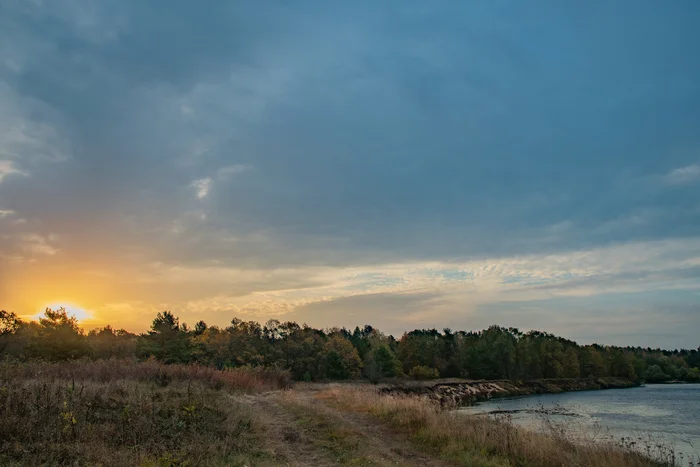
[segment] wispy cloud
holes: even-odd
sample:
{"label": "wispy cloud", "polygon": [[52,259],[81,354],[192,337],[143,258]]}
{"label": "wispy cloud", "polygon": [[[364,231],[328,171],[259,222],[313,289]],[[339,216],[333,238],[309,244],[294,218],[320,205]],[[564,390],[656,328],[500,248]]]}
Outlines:
{"label": "wispy cloud", "polygon": [[196,197],[201,200],[207,197],[212,189],[216,181],[224,182],[239,174],[249,171],[254,169],[251,165],[243,164],[236,164],[238,165],[227,166],[218,170],[216,174],[216,179],[210,177],[206,177],[195,180],[190,183],[190,186],[195,192]]}
{"label": "wispy cloud", "polygon": [[31,255],[52,256],[60,251],[52,244],[53,237],[51,236],[46,237],[38,234],[25,234],[21,236],[20,242],[21,248]]}
{"label": "wispy cloud", "polygon": [[71,158],[71,145],[63,133],[60,113],[56,111],[43,101],[24,96],[14,90],[4,82],[0,81],[0,159],[13,161],[16,165],[19,161],[24,165],[33,165],[45,162],[60,162]]}
{"label": "wispy cloud", "polygon": [[674,169],[667,173],[664,177],[665,182],[671,185],[684,185],[700,181],[700,165],[696,164],[686,166]]}
{"label": "wispy cloud", "polygon": [[[358,297],[367,297],[361,301],[344,303],[362,303],[366,305],[375,297],[401,296],[403,301],[413,296],[431,296],[432,308],[413,312],[411,319],[423,322],[448,320],[479,305],[536,301],[580,297],[591,297],[617,293],[637,293],[680,288],[700,290],[700,240],[678,240],[658,242],[643,242],[551,255],[533,255],[462,262],[418,262],[370,265],[348,268],[310,267],[279,269],[272,271],[215,266],[187,267],[159,265],[134,276],[153,284],[169,284],[166,290],[208,287],[210,294],[182,304],[182,309],[192,313],[205,313],[222,317],[238,314],[263,320],[270,316],[280,316],[294,312],[297,319],[308,320],[312,316],[305,316],[303,310],[316,302],[322,310],[321,304]],[[406,318],[399,309],[394,316],[383,315],[382,320],[394,319],[396,323],[406,323]]]}
{"label": "wispy cloud", "polygon": [[27,176],[27,173],[17,168],[14,162],[10,160],[0,160],[0,183],[2,183],[4,179],[12,175],[18,175]]}
{"label": "wispy cloud", "polygon": [[213,180],[208,177],[206,178],[198,179],[193,181],[190,185],[191,188],[195,190],[195,194],[197,198],[201,200],[208,196],[209,193],[213,184]]}
{"label": "wispy cloud", "polygon": [[228,180],[232,177],[238,174],[253,170],[255,168],[249,164],[237,164],[235,165],[223,167],[217,171],[217,178],[220,180]]}

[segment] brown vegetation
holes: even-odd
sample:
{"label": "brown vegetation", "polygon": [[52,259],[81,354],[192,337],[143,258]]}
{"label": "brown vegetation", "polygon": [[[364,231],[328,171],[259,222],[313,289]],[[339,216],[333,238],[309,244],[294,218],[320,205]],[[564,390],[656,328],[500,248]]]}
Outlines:
{"label": "brown vegetation", "polygon": [[141,382],[154,382],[165,386],[170,382],[199,382],[214,388],[222,388],[251,391],[257,391],[289,388],[291,381],[289,371],[266,367],[242,367],[219,370],[197,364],[183,365],[166,365],[155,360],[139,361],[135,359],[110,359],[106,360],[72,360],[54,363],[34,360],[22,362],[16,361],[0,361],[0,381],[18,378],[27,379],[39,378],[53,380],[60,379],[75,382],[109,382],[126,379]]}
{"label": "brown vegetation", "polygon": [[166,365],[154,361],[102,360],[47,363],[33,361],[20,363],[0,362],[0,465],[130,465],[153,466],[241,465],[254,466],[291,465],[404,465],[437,466],[448,465],[503,466],[606,466],[623,467],[661,465],[617,444],[574,443],[558,432],[547,436],[519,429],[510,424],[483,417],[470,417],[455,413],[424,397],[381,394],[370,384],[303,384],[284,392],[290,383],[288,372],[271,369],[240,368],[222,371],[193,365]]}
{"label": "brown vegetation", "polygon": [[424,451],[459,465],[480,466],[533,466],[632,467],[665,465],[612,443],[573,442],[564,436],[548,436],[518,428],[509,423],[480,416],[466,416],[457,412],[444,410],[439,404],[422,397],[380,395],[370,388],[337,385],[319,393],[317,397],[343,411],[367,413],[408,436]]}
{"label": "brown vegetation", "polygon": [[207,465],[250,465],[253,458],[264,458],[265,454],[259,448],[264,431],[249,408],[232,397],[230,390],[251,390],[287,387],[290,379],[286,373],[277,374],[270,370],[241,369],[221,371],[196,366],[164,365],[156,362],[99,361],[84,362],[0,364],[0,465],[142,465],[146,466]]}

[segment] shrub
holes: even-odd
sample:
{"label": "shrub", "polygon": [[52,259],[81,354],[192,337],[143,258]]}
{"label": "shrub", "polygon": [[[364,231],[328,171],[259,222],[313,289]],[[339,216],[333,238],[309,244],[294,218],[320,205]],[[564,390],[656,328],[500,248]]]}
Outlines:
{"label": "shrub", "polygon": [[651,365],[647,370],[644,375],[645,382],[653,383],[657,383],[669,380],[670,379],[669,375],[665,374],[659,365]]}
{"label": "shrub", "polygon": [[419,365],[412,368],[409,374],[410,377],[417,380],[428,380],[435,379],[439,377],[439,371],[435,368],[430,368],[426,366]]}

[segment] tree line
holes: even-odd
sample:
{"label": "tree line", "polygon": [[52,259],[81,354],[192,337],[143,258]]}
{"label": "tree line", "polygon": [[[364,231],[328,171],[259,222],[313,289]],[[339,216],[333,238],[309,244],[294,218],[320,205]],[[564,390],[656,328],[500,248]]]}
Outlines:
{"label": "tree line", "polygon": [[522,332],[518,329],[493,326],[479,332],[426,329],[407,332],[398,340],[368,325],[350,330],[343,328],[317,329],[292,322],[269,321],[265,324],[233,318],[228,327],[209,326],[201,320],[191,328],[168,310],[156,315],[148,332],[136,334],[108,326],[85,332],[64,309],[47,310],[38,321],[23,321],[13,312],[0,311],[0,358],[59,360],[86,358],[100,359],[113,358],[156,359],[165,363],[197,363],[222,369],[245,366],[267,366],[288,369],[294,379],[310,381],[366,378],[375,382],[383,378],[406,377],[417,379],[449,378],[490,379],[592,378],[609,376],[650,382],[680,381],[700,382],[700,349],[666,350],[636,347],[584,345],[540,331]]}

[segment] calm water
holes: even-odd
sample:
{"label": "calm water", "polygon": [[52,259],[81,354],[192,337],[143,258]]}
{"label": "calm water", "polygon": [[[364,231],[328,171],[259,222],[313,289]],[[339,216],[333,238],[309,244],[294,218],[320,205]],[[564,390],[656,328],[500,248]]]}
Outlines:
{"label": "calm water", "polygon": [[509,411],[514,423],[534,429],[542,429],[542,409],[546,410],[549,418],[557,423],[564,423],[575,433],[584,433],[588,436],[618,439],[624,437],[651,439],[671,446],[686,459],[690,456],[700,460],[700,384],[673,384],[669,385],[649,385],[637,388],[578,392],[530,396],[518,398],[494,400],[461,410],[473,414]]}

